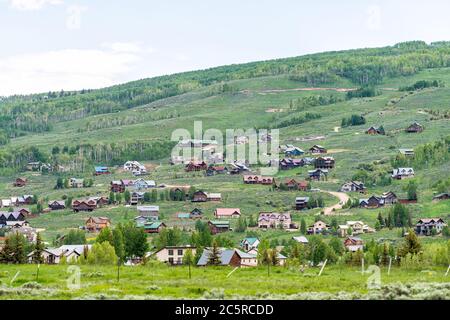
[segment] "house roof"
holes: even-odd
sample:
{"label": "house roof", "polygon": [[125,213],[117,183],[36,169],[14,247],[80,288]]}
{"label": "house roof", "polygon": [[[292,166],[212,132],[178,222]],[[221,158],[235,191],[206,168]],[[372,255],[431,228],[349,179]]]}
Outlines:
{"label": "house roof", "polygon": [[186,219],[190,218],[190,213],[177,213],[177,217],[180,218]]}
{"label": "house roof", "polygon": [[241,215],[240,209],[238,208],[217,208],[215,212],[217,216],[231,216],[235,214]]}
{"label": "house roof", "polygon": [[212,224],[218,227],[228,227],[230,226],[230,222],[228,221],[214,220],[210,220],[212,221],[208,221]]}
{"label": "house roof", "polygon": [[[249,259],[255,259],[258,257],[254,254],[248,253],[246,253],[238,249],[231,249],[219,248],[220,260],[220,265],[229,265],[234,254],[236,253],[238,254],[240,258]],[[209,257],[211,250],[209,249],[205,249],[202,254],[197,264],[199,266],[203,266],[207,265],[209,258]]]}
{"label": "house roof", "polygon": [[159,206],[137,206],[137,211],[159,211]]}
{"label": "house roof", "polygon": [[307,238],[304,236],[299,236],[291,238],[297,242],[302,243],[307,243],[309,242]]}
{"label": "house roof", "polygon": [[249,237],[245,238],[242,242],[242,243],[246,242],[251,245],[254,245],[256,241],[260,241],[259,240],[257,237]]}
{"label": "house roof", "polygon": [[144,228],[148,230],[149,229],[157,229],[162,226],[164,226],[166,225],[162,222],[150,222],[152,223],[148,223],[144,225]]}
{"label": "house roof", "polygon": [[65,201],[63,200],[55,200],[53,201],[49,201],[48,204],[49,206],[55,204],[62,206],[65,206]]}

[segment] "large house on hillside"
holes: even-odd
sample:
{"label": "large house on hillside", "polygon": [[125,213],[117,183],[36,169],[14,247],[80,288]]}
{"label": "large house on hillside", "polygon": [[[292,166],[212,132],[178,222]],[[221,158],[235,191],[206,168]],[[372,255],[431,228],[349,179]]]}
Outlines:
{"label": "large house on hillside", "polygon": [[231,230],[229,221],[219,220],[212,220],[208,222],[208,226],[211,232],[211,234],[215,235],[221,233],[226,232]]}
{"label": "large house on hillside", "polygon": [[344,225],[339,225],[338,230],[338,232],[339,236],[344,237],[348,236],[351,229],[351,235],[356,235],[366,233],[374,233],[375,231],[374,229],[365,224],[361,221],[346,221],[348,222]]}
{"label": "large house on hillside", "polygon": [[290,229],[292,225],[292,221],[290,213],[280,213],[266,212],[262,212],[259,214],[258,223],[258,227],[262,229],[272,229],[277,228]]}
{"label": "large house on hillside", "polygon": [[424,127],[417,122],[415,122],[406,128],[406,132],[411,133],[420,133],[424,131]]}
{"label": "large house on hillside", "polygon": [[366,193],[367,189],[363,183],[359,181],[351,181],[342,185],[341,189],[339,190],[342,192],[353,192]]}
{"label": "large house on hillside", "polygon": [[[242,251],[238,249],[231,249],[219,248],[219,252],[220,266],[245,267],[256,267],[258,264],[257,259],[257,255],[252,253],[247,253]],[[208,264],[210,254],[210,249],[206,248],[203,252],[196,266],[207,266]]]}
{"label": "large house on hillside", "polygon": [[315,168],[318,169],[333,169],[335,166],[335,161],[333,157],[318,157],[315,161]]}
{"label": "large house on hillside", "polygon": [[274,178],[272,177],[265,177],[258,175],[244,175],[243,178],[243,182],[246,184],[253,184],[272,185],[274,182]]}
{"label": "large house on hillside", "polygon": [[111,221],[109,218],[105,217],[90,217],[86,220],[85,225],[85,230],[86,230],[92,233],[96,232],[100,232],[103,229],[111,226]]}
{"label": "large house on hillside", "polygon": [[386,205],[390,205],[394,204],[398,202],[398,198],[395,193],[394,193],[390,191],[384,193],[380,196],[376,196],[374,195],[369,198],[365,199],[360,199],[359,202],[360,207],[365,208],[378,208]]}
{"label": "large house on hillside", "polygon": [[94,211],[97,207],[97,203],[95,200],[91,199],[87,200],[73,200],[72,203],[72,208],[74,212],[86,211],[90,212]]}
{"label": "large house on hillside", "polygon": [[219,219],[222,218],[238,218],[241,216],[241,212],[239,208],[216,208],[214,212],[214,216]]}
{"label": "large house on hillside", "polygon": [[445,226],[447,226],[443,219],[439,218],[422,218],[417,222],[415,230],[418,235],[424,235],[428,236],[433,234],[433,229],[436,234],[440,234]]}
{"label": "large house on hillside", "polygon": [[398,169],[394,169],[392,173],[392,178],[400,180],[409,178],[413,178],[415,175],[414,169],[412,168],[396,168]]}
{"label": "large house on hillside", "polygon": [[189,249],[195,257],[196,251],[196,247],[189,246],[167,246],[158,250],[151,255],[155,256],[158,261],[172,265],[182,265],[184,256]]}
{"label": "large house on hillside", "polygon": [[327,149],[320,145],[315,145],[309,149],[309,152],[313,154],[323,154],[327,153]]}

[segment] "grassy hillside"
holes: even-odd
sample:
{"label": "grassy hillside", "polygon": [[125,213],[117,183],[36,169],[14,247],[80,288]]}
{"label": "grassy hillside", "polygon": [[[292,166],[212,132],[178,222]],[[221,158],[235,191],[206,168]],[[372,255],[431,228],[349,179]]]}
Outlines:
{"label": "grassy hillside", "polygon": [[[198,173],[185,173],[182,166],[169,166],[167,161],[172,145],[169,140],[173,129],[182,128],[192,130],[194,121],[203,121],[204,129],[213,128],[221,129],[278,127],[288,120],[311,113],[321,116],[302,124],[280,127],[282,143],[291,143],[305,150],[317,142],[329,149],[338,163],[326,182],[314,182],[312,187],[321,188],[326,207],[339,201],[325,191],[336,190],[355,175],[359,166],[381,162],[376,168],[387,175],[390,168],[390,159],[397,154],[399,148],[411,148],[440,140],[450,135],[449,117],[442,115],[450,111],[450,47],[447,43],[430,45],[414,42],[386,48],[327,53],[294,58],[223,67],[207,70],[138,81],[102,90],[64,93],[55,93],[3,99],[0,103],[0,118],[12,124],[10,117],[19,114],[29,118],[15,119],[12,127],[4,126],[10,141],[0,147],[0,198],[26,194],[37,194],[43,201],[109,193],[109,180],[132,177],[118,170],[111,176],[95,177],[93,188],[53,190],[58,176],[92,177],[93,164],[118,165],[133,158],[151,166],[150,178],[167,185],[190,185],[212,192],[222,192],[223,200],[221,204],[209,203],[197,205],[187,202],[158,201],[164,223],[190,230],[194,228],[193,221],[177,221],[175,214],[200,206],[205,212],[205,219],[211,218],[216,207],[240,207],[245,217],[256,217],[260,211],[291,211],[297,224],[303,217],[309,225],[323,209],[293,212],[294,198],[307,193],[273,191],[268,187],[243,185],[240,176],[224,176],[206,177]],[[414,218],[439,216],[450,219],[450,201],[431,203],[437,181],[449,179],[450,162],[444,161],[417,170],[416,179],[419,185],[419,203],[409,206]],[[65,234],[69,228],[78,228],[90,214],[76,214],[67,210],[40,215],[31,221],[33,226],[45,229],[44,236],[49,243],[57,234]],[[44,175],[21,171],[26,161],[39,160],[68,165],[76,160],[84,166],[77,172]],[[386,216],[388,208],[376,210],[349,209],[336,212],[338,223],[361,219],[373,227],[379,212]],[[93,215],[112,217],[113,224],[129,221],[136,215],[136,209],[119,205],[96,210]],[[389,185],[369,184],[369,194],[378,194],[391,190],[404,198],[406,181],[394,181]],[[400,87],[413,84],[421,80],[439,80],[446,86],[411,92],[398,91]],[[362,86],[372,87],[381,94],[373,97],[348,99],[345,92]],[[364,115],[367,121],[366,125],[340,128],[342,119],[353,114]],[[290,239],[294,234],[274,230],[269,232],[255,231],[259,236],[280,241]],[[308,167],[278,173],[277,179],[288,177],[306,178]],[[362,237],[399,239],[399,230],[394,228]],[[406,134],[403,129],[414,121],[418,121],[427,128],[422,134]],[[369,136],[363,132],[372,125],[385,127],[387,136]],[[12,188],[12,180],[19,175],[29,178],[30,184],[23,189]],[[246,235],[234,232],[227,234],[236,245]],[[310,103],[321,97],[338,102],[325,105]],[[324,140],[301,142],[302,137],[325,136]],[[44,127],[23,126],[27,119],[32,123],[45,123]],[[440,237],[423,241],[441,241]],[[434,116],[433,112],[442,112],[441,116]],[[52,154],[55,146],[61,151]],[[324,217],[328,224],[332,218]]]}

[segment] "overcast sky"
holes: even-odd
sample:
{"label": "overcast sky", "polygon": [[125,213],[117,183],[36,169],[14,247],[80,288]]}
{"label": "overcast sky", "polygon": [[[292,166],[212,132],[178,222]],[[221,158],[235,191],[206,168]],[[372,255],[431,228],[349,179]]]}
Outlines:
{"label": "overcast sky", "polygon": [[302,55],[308,53],[355,48],[383,46],[409,40],[423,40],[429,42],[450,39],[450,1],[442,0],[414,1],[408,0],[341,0],[278,0],[274,1],[258,0],[125,0],[0,0],[0,95],[35,93],[53,90],[73,90],[87,88],[97,88],[148,77],[235,63]]}

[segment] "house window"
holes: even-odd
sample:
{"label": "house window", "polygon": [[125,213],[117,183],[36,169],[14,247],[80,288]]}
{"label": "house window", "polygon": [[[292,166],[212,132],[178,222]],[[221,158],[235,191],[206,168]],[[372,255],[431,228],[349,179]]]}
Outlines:
{"label": "house window", "polygon": [[183,255],[183,250],[181,249],[178,250],[178,255]]}
{"label": "house window", "polygon": [[168,251],[168,255],[173,255],[173,250],[171,249],[169,250]]}
{"label": "house window", "polygon": [[174,260],[171,256],[168,260],[171,265],[173,264]]}

